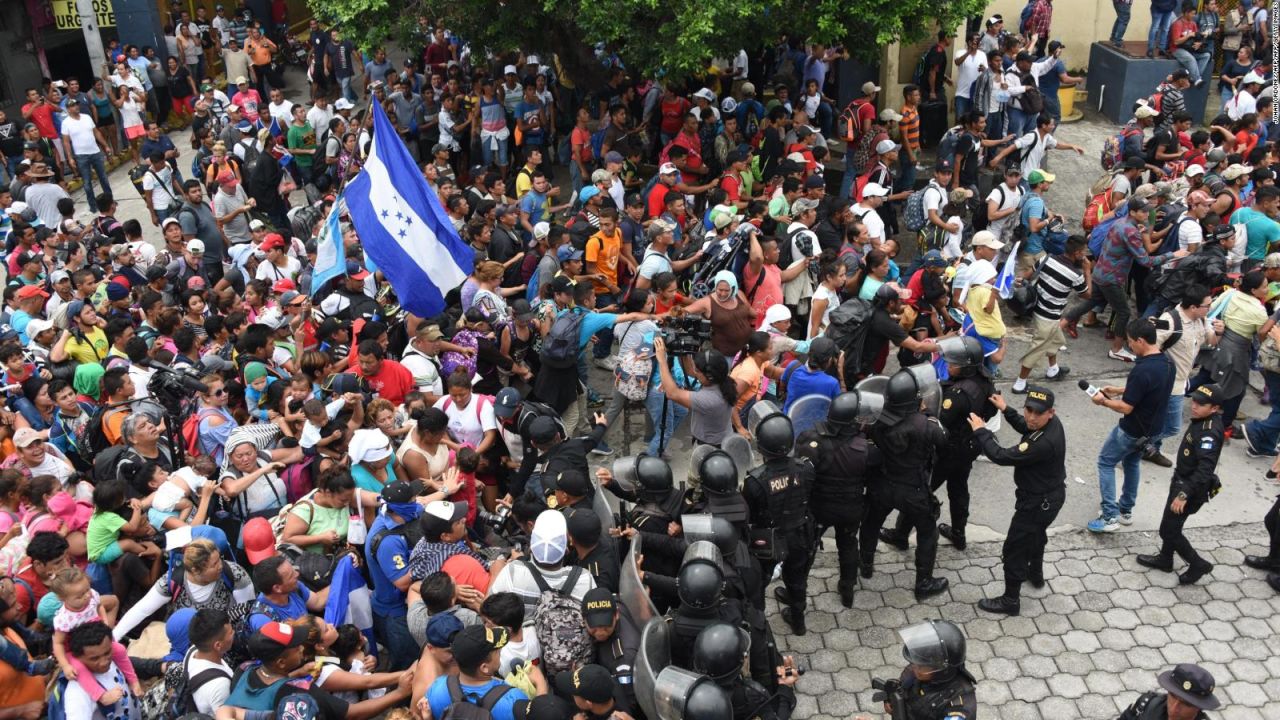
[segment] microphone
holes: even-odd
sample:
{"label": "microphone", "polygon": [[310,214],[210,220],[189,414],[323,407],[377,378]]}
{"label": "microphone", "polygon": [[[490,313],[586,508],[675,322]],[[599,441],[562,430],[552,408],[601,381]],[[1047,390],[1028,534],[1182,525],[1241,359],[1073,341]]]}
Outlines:
{"label": "microphone", "polygon": [[172,368],[156,361],[150,358],[144,358],[136,363],[137,364],[156,371],[169,373],[175,376],[186,389],[196,392],[207,393],[209,389],[207,385],[184,372]]}
{"label": "microphone", "polygon": [[1082,379],[1077,382],[1078,387],[1091,397],[1096,395],[1101,392],[1101,389],[1092,385],[1087,381]]}

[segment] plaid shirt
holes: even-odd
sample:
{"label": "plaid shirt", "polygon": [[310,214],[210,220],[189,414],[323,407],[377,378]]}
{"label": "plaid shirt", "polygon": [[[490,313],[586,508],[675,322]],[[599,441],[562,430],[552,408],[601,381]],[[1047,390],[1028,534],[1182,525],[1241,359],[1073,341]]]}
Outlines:
{"label": "plaid shirt", "polygon": [[476,559],[488,571],[490,562],[485,558],[472,550],[462,541],[452,543],[430,542],[424,538],[417,543],[412,550],[409,563],[411,577],[416,581],[420,581],[433,573],[440,571],[445,561],[458,554],[468,555]]}
{"label": "plaid shirt", "polygon": [[1038,0],[1027,23],[1027,33],[1038,35],[1043,38],[1048,36],[1053,12],[1053,8],[1051,0]]}
{"label": "plaid shirt", "polygon": [[1101,254],[1094,265],[1093,274],[1094,283],[1124,287],[1134,262],[1148,268],[1162,264],[1172,257],[1172,253],[1154,257],[1149,256],[1143,244],[1141,232],[1138,227],[1132,220],[1126,218],[1115,223],[1105,239]]}

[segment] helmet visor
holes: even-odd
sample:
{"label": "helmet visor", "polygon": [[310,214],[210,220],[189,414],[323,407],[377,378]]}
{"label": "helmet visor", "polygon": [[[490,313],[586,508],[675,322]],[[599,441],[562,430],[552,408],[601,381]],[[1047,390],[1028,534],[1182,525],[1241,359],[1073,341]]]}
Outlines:
{"label": "helmet visor", "polygon": [[947,667],[947,658],[944,644],[932,622],[924,622],[915,625],[909,626],[898,631],[903,645],[903,656],[906,661],[912,664],[933,669],[942,669]]}

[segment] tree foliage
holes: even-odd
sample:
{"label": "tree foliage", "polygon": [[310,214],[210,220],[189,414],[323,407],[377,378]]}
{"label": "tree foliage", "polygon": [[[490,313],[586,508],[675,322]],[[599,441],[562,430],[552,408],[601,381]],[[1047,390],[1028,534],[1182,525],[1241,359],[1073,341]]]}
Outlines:
{"label": "tree foliage", "polygon": [[984,11],[987,0],[733,0],[467,0],[309,0],[317,16],[339,28],[364,48],[373,47],[390,38],[412,45],[419,16],[439,20],[482,52],[503,53],[519,50],[557,54],[570,77],[591,83],[599,78],[602,68],[594,59],[593,45],[604,42],[616,50],[630,68],[648,75],[678,78],[699,74],[713,57],[731,57],[738,49],[757,47],[786,35],[831,45],[844,44],[855,56],[874,62],[883,47],[897,40],[916,41],[943,27],[957,28],[965,18]]}

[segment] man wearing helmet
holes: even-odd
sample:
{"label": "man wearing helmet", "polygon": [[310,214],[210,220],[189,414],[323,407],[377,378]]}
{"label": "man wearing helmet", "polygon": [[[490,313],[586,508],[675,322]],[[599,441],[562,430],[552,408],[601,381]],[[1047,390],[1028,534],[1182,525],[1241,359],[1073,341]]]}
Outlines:
{"label": "man wearing helmet", "polygon": [[778,687],[776,693],[742,673],[743,660],[751,643],[745,630],[722,623],[717,623],[706,628],[698,634],[693,647],[693,670],[708,677],[730,694],[734,718],[752,718],[758,720],[786,720],[792,716],[796,703],[793,687],[799,677],[793,658],[789,656],[783,658],[783,664],[775,669]]}
{"label": "man wearing helmet", "polygon": [[1053,409],[1054,395],[1049,389],[1028,387],[1023,415],[1010,408],[1000,395],[992,395],[990,400],[1002,413],[1008,424],[1023,435],[1015,447],[1002,448],[978,415],[969,415],[969,421],[975,441],[992,463],[1014,467],[1015,508],[1002,553],[1004,567],[1005,589],[1003,596],[979,600],[979,609],[994,613],[1018,615],[1020,611],[1020,587],[1025,579],[1037,588],[1044,587],[1043,559],[1048,527],[1055,519],[1065,500],[1065,432]]}
{"label": "man wearing helmet", "polygon": [[815,470],[815,480],[810,499],[810,506],[819,527],[819,537],[826,527],[834,527],[840,570],[838,588],[843,606],[852,607],[859,562],[858,532],[865,513],[866,478],[871,469],[880,465],[880,451],[868,441],[862,427],[874,421],[883,402],[882,396],[855,390],[835,396],[825,421],[801,434],[797,441],[797,453],[811,462]]}
{"label": "man wearing helmet", "polygon": [[793,458],[794,432],[790,419],[778,412],[762,420],[754,429],[758,448],[766,463],[749,471],[744,485],[743,494],[748,506],[753,534],[752,548],[761,560],[766,577],[770,577],[775,566],[781,564],[784,587],[775,588],[775,597],[786,606],[781,612],[783,618],[797,635],[806,634],[804,615],[807,578],[814,548],[813,520],[809,512],[809,497],[814,481],[814,470],[807,460]]}
{"label": "man wearing helmet", "polygon": [[966,640],[961,630],[949,621],[929,620],[898,631],[903,643],[903,655],[909,664],[897,681],[887,681],[883,694],[878,693],[875,699],[883,699],[886,712],[894,713],[892,717],[910,720],[971,720],[977,717],[976,680],[965,668]]}

